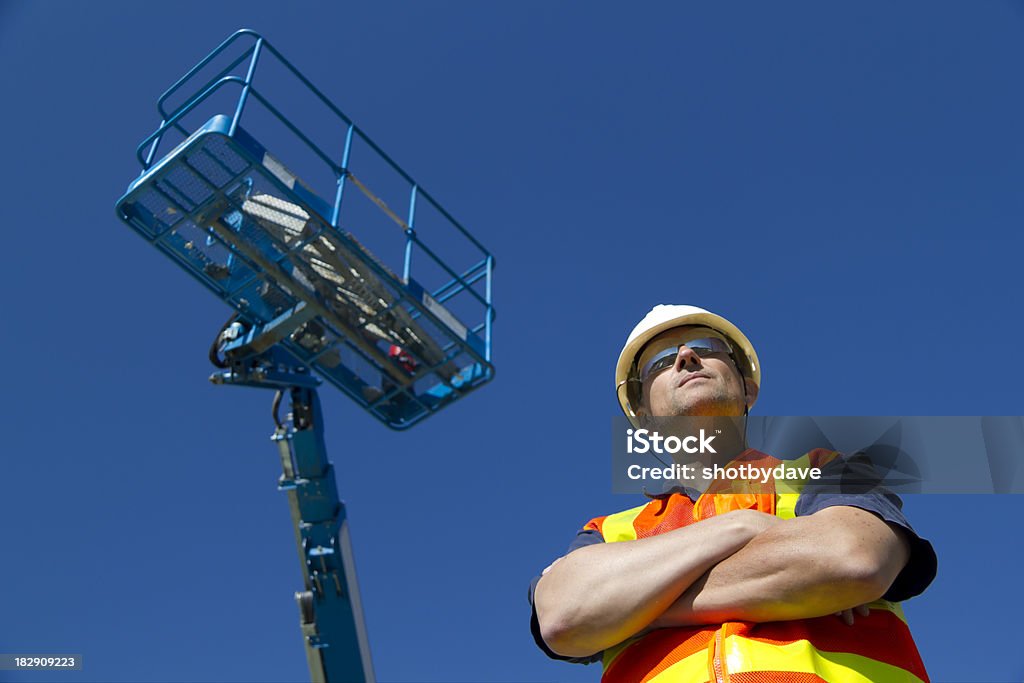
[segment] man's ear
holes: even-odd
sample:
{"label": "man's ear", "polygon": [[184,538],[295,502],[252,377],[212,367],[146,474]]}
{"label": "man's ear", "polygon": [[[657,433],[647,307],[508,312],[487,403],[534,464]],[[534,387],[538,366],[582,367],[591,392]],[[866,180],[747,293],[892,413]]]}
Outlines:
{"label": "man's ear", "polygon": [[746,393],[746,403],[748,410],[754,404],[758,396],[759,388],[757,384],[751,379],[745,376],[744,378]]}
{"label": "man's ear", "polygon": [[648,408],[642,404],[636,408],[634,412],[637,417],[637,423],[640,428],[645,428],[650,429],[653,419]]}
{"label": "man's ear", "polygon": [[642,384],[634,389],[630,403],[635,415],[639,416],[648,415],[649,412],[645,404]]}

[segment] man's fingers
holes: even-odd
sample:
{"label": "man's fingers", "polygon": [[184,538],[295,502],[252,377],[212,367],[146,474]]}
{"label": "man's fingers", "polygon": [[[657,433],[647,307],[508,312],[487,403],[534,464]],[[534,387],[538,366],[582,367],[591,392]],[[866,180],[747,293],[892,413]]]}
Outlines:
{"label": "man's fingers", "polygon": [[851,609],[846,609],[835,613],[835,616],[839,617],[846,625],[851,626],[854,624],[855,614],[864,617],[870,616],[870,608],[865,604],[863,604]]}
{"label": "man's fingers", "polygon": [[854,618],[852,609],[846,609],[836,613],[836,616],[840,618],[847,626],[852,626],[854,622]]}

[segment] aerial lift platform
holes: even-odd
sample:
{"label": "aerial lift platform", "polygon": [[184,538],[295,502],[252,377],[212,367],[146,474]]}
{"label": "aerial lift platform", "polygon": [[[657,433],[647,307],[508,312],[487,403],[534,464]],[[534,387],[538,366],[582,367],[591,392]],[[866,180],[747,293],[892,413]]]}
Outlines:
{"label": "aerial lift platform", "polygon": [[[262,36],[245,28],[231,35],[166,91],[156,102],[161,123],[136,149],[142,172],[115,206],[118,217],[233,309],[233,314],[216,335],[208,355],[218,370],[210,379],[214,383],[274,389],[274,434],[283,469],[278,488],[287,492],[303,575],[304,589],[296,594],[308,662],[313,681],[372,681],[373,674],[345,514],[326,453],[317,387],[326,380],[387,426],[402,431],[451,405],[494,378],[491,350],[493,255]],[[279,406],[287,394],[292,410],[282,419]]]}

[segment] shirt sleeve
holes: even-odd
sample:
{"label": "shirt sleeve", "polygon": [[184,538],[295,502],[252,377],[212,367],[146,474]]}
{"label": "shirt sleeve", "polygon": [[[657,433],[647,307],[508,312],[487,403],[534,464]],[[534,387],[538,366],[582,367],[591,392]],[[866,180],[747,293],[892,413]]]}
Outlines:
{"label": "shirt sleeve", "polygon": [[849,506],[865,510],[874,514],[884,521],[901,529],[910,546],[910,556],[906,565],[896,578],[883,598],[893,602],[899,602],[921,594],[934,579],[937,569],[937,556],[930,542],[918,536],[902,512],[902,500],[895,494],[880,487],[876,487],[865,493],[809,493],[799,496],[795,510],[796,516],[806,516],[832,506]]}
{"label": "shirt sleeve", "polygon": [[[532,580],[529,587],[528,598],[531,608],[531,632],[538,647],[550,658],[570,662],[588,664],[602,660],[603,652],[599,652],[587,657],[569,657],[557,654],[548,647],[541,634],[534,601],[534,591],[542,575],[537,575]],[[584,547],[605,542],[599,530],[591,528],[585,528],[578,532],[566,551],[565,555]]]}

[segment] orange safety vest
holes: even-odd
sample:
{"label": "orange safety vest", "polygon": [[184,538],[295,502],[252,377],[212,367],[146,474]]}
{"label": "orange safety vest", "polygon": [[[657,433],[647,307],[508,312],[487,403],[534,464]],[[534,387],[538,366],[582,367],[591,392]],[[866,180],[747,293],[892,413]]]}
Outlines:
{"label": "orange safety vest", "polygon": [[[848,626],[835,616],[762,623],[736,622],[701,626],[659,629],[621,643],[603,652],[603,683],[921,683],[929,680],[899,604],[879,599],[869,605],[870,616],[857,617],[853,626]],[[734,509],[752,509],[792,519],[803,482],[791,480],[768,481],[772,494],[755,484],[754,492],[704,494],[695,502],[679,492],[620,513],[593,519],[584,528],[600,532],[605,542],[628,541],[664,533]],[[839,454],[819,448],[794,461],[784,462],[753,450],[745,452],[735,463],[750,463],[762,467],[822,467]],[[731,490],[742,489],[746,482],[734,482]]]}

